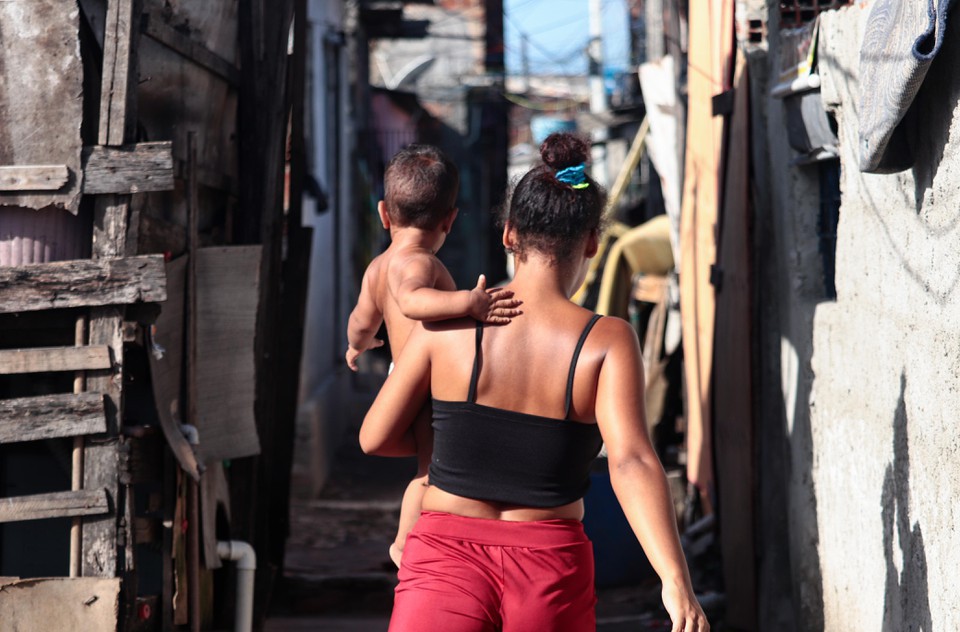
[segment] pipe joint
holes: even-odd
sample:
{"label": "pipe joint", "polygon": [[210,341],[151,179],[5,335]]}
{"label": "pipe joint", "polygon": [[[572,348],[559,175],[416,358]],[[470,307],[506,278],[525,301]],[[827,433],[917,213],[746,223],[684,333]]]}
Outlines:
{"label": "pipe joint", "polygon": [[233,540],[228,541],[218,541],[217,546],[218,555],[223,559],[237,562],[237,570],[256,570],[256,554],[254,549],[248,542]]}

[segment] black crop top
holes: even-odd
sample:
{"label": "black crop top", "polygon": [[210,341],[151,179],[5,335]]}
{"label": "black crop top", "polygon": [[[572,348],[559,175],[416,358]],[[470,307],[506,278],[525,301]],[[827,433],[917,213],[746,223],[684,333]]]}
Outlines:
{"label": "black crop top", "polygon": [[600,451],[602,441],[597,424],[578,423],[569,419],[575,370],[580,352],[588,334],[600,316],[595,314],[582,333],[571,361],[566,390],[564,419],[559,419],[484,406],[476,403],[476,395],[483,328],[479,322],[476,329],[476,349],[467,402],[433,400],[434,447],[429,473],[430,484],[457,496],[527,507],[548,508],[561,506],[581,499],[588,489],[590,464]]}

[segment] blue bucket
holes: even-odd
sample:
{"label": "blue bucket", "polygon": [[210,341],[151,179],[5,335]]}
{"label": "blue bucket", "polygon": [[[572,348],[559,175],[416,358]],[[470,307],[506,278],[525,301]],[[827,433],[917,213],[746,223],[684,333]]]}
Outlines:
{"label": "blue bucket", "polygon": [[655,575],[654,571],[635,536],[616,498],[608,472],[593,472],[591,476],[591,486],[584,499],[585,509],[583,524],[586,533],[593,543],[596,571],[595,583],[599,587],[607,587],[639,583]]}

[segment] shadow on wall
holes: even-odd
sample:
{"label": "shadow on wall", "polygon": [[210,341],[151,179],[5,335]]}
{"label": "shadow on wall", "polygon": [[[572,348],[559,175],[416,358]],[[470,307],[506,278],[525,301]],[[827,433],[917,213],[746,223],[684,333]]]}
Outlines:
{"label": "shadow on wall", "polygon": [[[812,368],[814,319],[817,304],[829,299],[805,300],[800,297],[784,297],[788,304],[781,303],[780,352],[777,357],[781,389],[778,389],[782,413],[774,433],[780,435],[785,443],[787,490],[784,501],[789,525],[788,530],[794,610],[799,619],[797,630],[813,631],[824,629],[823,585],[819,553],[820,541],[818,513],[818,501],[813,481],[814,444],[811,421],[810,398],[815,376]],[[792,353],[792,357],[783,358],[784,352]],[[816,239],[815,232],[806,238]],[[788,312],[784,320],[783,311]]]}
{"label": "shadow on wall", "polygon": [[[813,445],[809,405],[814,376],[812,368],[814,317],[818,303],[830,300],[823,292],[822,261],[818,253],[819,172],[816,166],[790,167],[793,154],[787,142],[781,102],[769,98],[769,75],[773,61],[766,51],[752,51],[748,56],[751,81],[752,133],[755,138],[768,138],[767,142],[754,143],[752,157],[755,181],[753,231],[755,295],[754,299],[757,336],[756,430],[758,479],[757,484],[758,624],[761,631],[800,632],[823,630],[823,592],[820,568],[817,502],[812,481]],[[776,49],[775,34],[771,34],[771,51]]]}
{"label": "shadow on wall", "polygon": [[[940,167],[950,136],[949,132],[957,105],[960,100],[960,75],[956,71],[956,65],[960,57],[960,14],[955,13],[947,23],[947,30],[944,36],[942,48],[932,64],[917,96],[905,121],[913,127],[907,137],[915,143],[911,149],[916,160],[913,172],[915,183],[915,201],[917,212],[921,212],[925,195],[932,186]],[[960,212],[953,217],[949,231],[960,219]]]}
{"label": "shadow on wall", "polygon": [[[928,593],[927,566],[922,531],[919,523],[910,524],[910,501],[908,420],[905,403],[906,377],[902,372],[900,394],[894,418],[893,462],[886,468],[881,499],[884,555],[886,564],[885,600],[882,632],[898,632],[902,630],[921,630],[931,632],[932,624]],[[902,555],[898,570],[897,557]],[[895,550],[898,542],[900,551]]]}

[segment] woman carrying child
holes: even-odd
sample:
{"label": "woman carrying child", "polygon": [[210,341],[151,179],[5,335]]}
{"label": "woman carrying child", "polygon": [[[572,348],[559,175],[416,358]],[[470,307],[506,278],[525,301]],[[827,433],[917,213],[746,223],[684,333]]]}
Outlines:
{"label": "woman carrying child", "polygon": [[648,438],[644,417],[642,364],[638,339],[630,324],[615,318],[600,318],[568,300],[584,279],[590,257],[596,255],[605,194],[583,170],[590,146],[572,134],[553,134],[540,146],[544,164],[532,169],[517,183],[505,212],[503,242],[514,257],[516,273],[507,288],[524,299],[524,310],[507,326],[489,327],[468,318],[415,326],[396,365],[369,412],[360,431],[361,447],[368,453],[398,455],[416,450],[410,427],[429,395],[433,398],[434,447],[421,516],[407,539],[390,628],[392,632],[435,630],[447,632],[583,632],[596,629],[592,547],[581,524],[591,462],[605,442],[613,488],[629,522],[663,584],[663,600],[676,632],[707,632],[710,628],[694,595],[679,540],[666,479]]}

